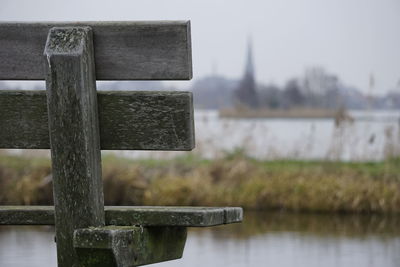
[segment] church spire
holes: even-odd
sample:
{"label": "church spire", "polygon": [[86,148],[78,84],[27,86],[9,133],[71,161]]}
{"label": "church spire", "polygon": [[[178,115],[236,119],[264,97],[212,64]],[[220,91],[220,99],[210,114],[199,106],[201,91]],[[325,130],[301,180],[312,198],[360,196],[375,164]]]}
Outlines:
{"label": "church spire", "polygon": [[258,101],[257,97],[256,84],[254,74],[254,65],[253,61],[252,42],[250,36],[247,42],[248,42],[246,63],[245,68],[244,75],[241,80],[238,88],[235,93],[237,102],[237,104],[251,108],[258,108]]}
{"label": "church spire", "polygon": [[253,76],[254,79],[254,68],[253,59],[252,44],[252,40],[250,36],[249,35],[247,42],[247,57],[246,62],[245,75]]}

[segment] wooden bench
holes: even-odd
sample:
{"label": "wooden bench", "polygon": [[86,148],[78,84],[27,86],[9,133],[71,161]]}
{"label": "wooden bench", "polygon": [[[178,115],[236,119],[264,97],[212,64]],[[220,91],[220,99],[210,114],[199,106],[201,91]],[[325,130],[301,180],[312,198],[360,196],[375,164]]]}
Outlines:
{"label": "wooden bench", "polygon": [[46,80],[46,91],[0,91],[0,148],[39,149],[51,149],[54,196],[55,206],[0,206],[0,225],[55,225],[58,261],[59,267],[96,266],[136,266],[180,258],[185,244],[187,227],[201,227],[240,222],[242,218],[242,208],[188,207],[104,207],[101,173],[101,149],[160,150],[190,150],[194,148],[194,129],[192,96],[190,92],[142,91],[124,91],[96,92],[96,80],[187,80],[192,78],[190,23],[185,21],[166,21],[162,22],[93,22],[71,23],[0,23],[0,80]]}

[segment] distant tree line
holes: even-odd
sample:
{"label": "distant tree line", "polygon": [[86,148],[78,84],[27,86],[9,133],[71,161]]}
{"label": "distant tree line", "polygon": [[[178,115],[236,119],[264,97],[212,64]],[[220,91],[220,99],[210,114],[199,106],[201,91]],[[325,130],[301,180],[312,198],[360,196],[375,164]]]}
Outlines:
{"label": "distant tree line", "polygon": [[[260,84],[256,85],[257,108],[282,109],[287,109],[301,107],[333,109],[343,108],[352,109],[400,109],[400,90],[391,92],[383,96],[369,95],[364,94],[358,89],[344,85],[337,76],[326,73],[323,68],[316,67],[307,70],[302,78],[295,78],[288,80],[284,86],[280,87],[273,84],[266,85]],[[198,108],[217,109],[234,107],[238,102],[238,87],[241,91],[243,97],[243,79],[239,81],[232,80],[219,76],[210,76],[197,80],[190,89],[193,91],[195,104]]]}
{"label": "distant tree line", "polygon": [[[368,95],[355,88],[344,85],[337,76],[329,74],[322,68],[315,67],[307,70],[302,77],[290,79],[282,87],[272,84],[267,85],[261,84],[255,84],[255,81],[245,75],[243,79],[239,80],[230,79],[216,75],[204,77],[196,80],[187,88],[180,88],[180,90],[189,90],[193,92],[195,108],[214,109],[234,108],[238,103],[238,97],[246,96],[246,86],[253,88],[246,104],[259,108],[278,109],[287,109],[299,107],[304,107],[334,109],[342,108],[353,109],[400,109],[400,82],[398,88],[382,96]],[[172,85],[158,81],[121,81],[117,82],[106,82],[98,83],[97,90],[177,90]],[[0,90],[9,89],[27,89],[44,90],[44,83],[38,83],[28,88],[23,83],[9,85],[8,83],[0,81]]]}

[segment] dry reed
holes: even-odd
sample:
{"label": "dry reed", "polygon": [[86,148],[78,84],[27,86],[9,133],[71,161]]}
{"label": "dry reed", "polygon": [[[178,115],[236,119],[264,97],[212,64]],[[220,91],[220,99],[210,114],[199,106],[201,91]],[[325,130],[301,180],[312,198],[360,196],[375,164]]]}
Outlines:
{"label": "dry reed", "polygon": [[[372,163],[359,163],[288,161],[259,161],[248,157],[239,151],[225,156],[217,160],[206,160],[190,156],[166,160],[132,160],[106,155],[103,160],[103,174],[105,198],[106,205],[182,205],[205,206],[241,206],[250,210],[268,210],[273,209],[298,211],[398,213],[400,209],[400,169],[399,161],[395,159]],[[49,160],[41,158],[26,158],[0,154],[0,204],[52,204],[51,185],[51,169]]]}

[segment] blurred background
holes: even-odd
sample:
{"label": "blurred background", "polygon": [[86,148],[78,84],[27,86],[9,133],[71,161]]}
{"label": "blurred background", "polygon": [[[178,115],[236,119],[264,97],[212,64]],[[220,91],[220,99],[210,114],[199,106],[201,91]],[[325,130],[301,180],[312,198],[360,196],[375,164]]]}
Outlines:
{"label": "blurred background", "polygon": [[[156,266],[301,266],[400,266],[400,232],[400,158],[400,34],[400,2],[396,0],[312,0],[226,1],[218,0],[76,1],[45,1],[0,0],[0,21],[66,21],[191,20],[194,78],[190,81],[149,81],[97,82],[98,90],[184,90],[193,92],[195,108],[196,148],[191,152],[113,151],[103,153],[103,174],[106,205],[179,205],[202,206],[242,206],[245,210],[244,222],[240,224],[190,231],[183,259],[160,264]],[[0,204],[52,204],[52,190],[49,151],[13,150],[0,150]],[[40,227],[0,227],[0,266],[56,266],[56,259],[53,229]],[[44,82],[0,81],[0,89],[44,90]]]}

